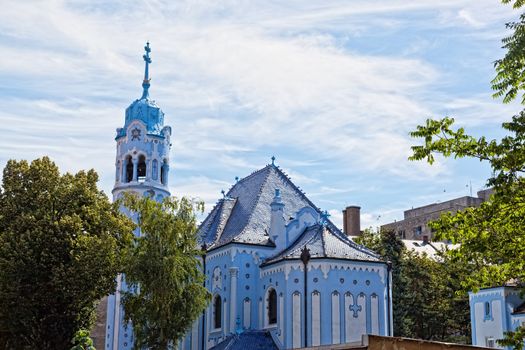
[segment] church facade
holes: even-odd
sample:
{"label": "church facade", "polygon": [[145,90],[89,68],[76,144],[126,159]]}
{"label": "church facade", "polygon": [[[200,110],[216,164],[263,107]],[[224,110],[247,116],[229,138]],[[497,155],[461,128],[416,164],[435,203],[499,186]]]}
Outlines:
{"label": "church facade", "polygon": [[[237,181],[228,192],[223,194],[199,228],[199,239],[204,251],[203,265],[206,276],[206,286],[212,295],[210,304],[179,344],[178,349],[197,350],[235,348],[238,343],[247,350],[246,341],[263,349],[289,349],[313,346],[357,342],[365,334],[392,335],[391,267],[374,253],[352,241],[328,219],[328,215],[315,206],[307,197],[275,163],[273,158],[272,163]],[[116,181],[113,193],[115,199],[124,191],[134,191],[160,200],[169,194],[167,183],[171,129],[163,124],[164,114],[149,96],[148,66],[150,62],[148,44],[144,57],[146,64],[143,96],[128,106],[124,128],[117,129]],[[117,292],[109,298],[106,333],[106,350],[131,349],[133,341],[131,327],[124,324],[118,291],[126,287],[120,276]]]}

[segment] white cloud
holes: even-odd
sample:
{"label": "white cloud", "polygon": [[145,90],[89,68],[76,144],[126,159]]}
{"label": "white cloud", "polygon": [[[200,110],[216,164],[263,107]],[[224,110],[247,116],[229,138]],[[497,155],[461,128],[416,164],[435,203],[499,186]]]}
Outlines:
{"label": "white cloud", "polygon": [[[394,42],[401,30],[453,30],[472,37],[481,28],[489,36],[509,15],[508,9],[487,0],[478,2],[459,0],[406,2],[401,0],[378,1],[282,2],[256,2],[231,0],[223,2],[197,1],[91,1],[13,2],[0,13],[0,47],[6,59],[0,60],[0,77],[9,83],[3,94],[4,109],[0,113],[0,124],[5,135],[0,140],[0,166],[10,157],[31,159],[49,153],[66,171],[94,167],[102,174],[102,186],[108,192],[113,184],[114,130],[123,124],[123,110],[132,99],[139,96],[142,71],[141,48],[145,40],[152,40],[153,56],[151,93],[166,112],[166,121],[173,126],[172,171],[183,170],[184,178],[178,178],[173,193],[200,196],[210,205],[218,196],[224,175],[220,168],[249,174],[275,154],[297,184],[335,204],[349,190],[327,182],[334,178],[308,174],[319,167],[348,179],[367,174],[367,188],[376,172],[413,182],[454,175],[448,165],[442,162],[432,167],[406,161],[413,143],[407,133],[426,117],[447,108],[465,125],[478,126],[493,120],[491,115],[508,116],[509,108],[490,101],[478,91],[465,93],[460,97],[442,89],[449,76],[429,60],[408,55],[438,44],[423,40],[416,45],[406,43],[398,53],[381,52],[382,47],[363,48],[357,38],[368,35],[372,39],[384,35]],[[371,211],[366,222],[371,222],[376,213]],[[366,187],[352,182],[350,189]]]}

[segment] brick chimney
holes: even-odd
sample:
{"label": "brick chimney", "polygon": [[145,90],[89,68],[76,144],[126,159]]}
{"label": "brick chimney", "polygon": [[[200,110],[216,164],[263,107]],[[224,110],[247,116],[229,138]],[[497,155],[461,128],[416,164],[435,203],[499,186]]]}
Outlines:
{"label": "brick chimney", "polygon": [[430,242],[429,237],[428,235],[423,235],[423,245],[425,245],[429,243]]}
{"label": "brick chimney", "polygon": [[360,206],[349,206],[343,210],[343,232],[349,236],[358,236],[361,234],[360,225]]}

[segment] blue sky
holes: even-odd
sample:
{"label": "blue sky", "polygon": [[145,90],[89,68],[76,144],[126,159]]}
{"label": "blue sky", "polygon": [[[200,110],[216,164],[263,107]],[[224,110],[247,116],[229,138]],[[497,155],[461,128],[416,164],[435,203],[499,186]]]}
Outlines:
{"label": "blue sky", "polygon": [[143,44],[149,39],[152,48],[151,95],[166,113],[166,122],[173,127],[170,182],[172,194],[202,198],[209,211],[215,202],[235,181],[266,165],[275,154],[277,162],[320,208],[329,210],[335,223],[341,224],[341,210],[348,205],[362,206],[362,226],[367,227],[401,219],[406,209],[469,194],[469,182],[475,192],[483,187],[490,168],[473,160],[440,159],[432,167],[422,162],[409,162],[410,146],[418,143],[407,134],[428,117],[452,116],[471,133],[495,138],[501,136],[500,124],[521,109],[518,104],[505,105],[491,98],[490,81],[494,75],[492,62],[504,54],[499,40],[507,34],[504,23],[517,18],[518,13],[496,1],[428,0],[264,1],[233,0],[221,1],[83,1],[11,1],[0,13],[0,92],[4,106],[0,110],[0,168],[11,158],[30,160],[48,154],[65,172],[94,167],[101,176],[100,187],[109,195],[114,181],[115,129],[124,125],[124,109],[141,94]]}

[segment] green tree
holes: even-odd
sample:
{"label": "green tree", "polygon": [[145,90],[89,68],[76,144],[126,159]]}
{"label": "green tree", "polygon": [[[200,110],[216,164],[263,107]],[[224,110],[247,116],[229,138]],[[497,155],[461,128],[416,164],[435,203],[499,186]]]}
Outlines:
{"label": "green tree", "polygon": [[172,197],[166,198],[160,203],[148,198],[139,198],[133,195],[126,195],[123,204],[136,218],[139,235],[135,238],[134,243],[126,254],[125,280],[129,289],[123,293],[122,302],[126,320],[132,322],[135,337],[134,344],[135,349],[145,348],[163,350],[168,349],[182,337],[204,310],[210,297],[208,292],[203,285],[204,279],[199,258],[202,253],[197,243],[196,211],[202,211],[204,205],[185,198],[179,200]]}
{"label": "green tree", "polygon": [[[460,265],[473,264],[472,274],[460,282],[464,290],[477,290],[481,287],[497,286],[512,280],[523,288],[525,279],[525,182],[522,176],[525,169],[525,111],[521,111],[502,126],[507,135],[500,140],[488,140],[484,137],[476,138],[467,134],[463,128],[453,128],[454,119],[448,117],[438,120],[427,120],[425,125],[419,126],[410,134],[414,137],[422,139],[424,144],[412,147],[413,153],[411,160],[426,160],[432,165],[435,154],[457,158],[470,157],[489,163],[494,175],[488,179],[487,186],[494,187],[495,192],[489,201],[484,203],[478,208],[472,208],[453,214],[445,215],[431,225],[438,239],[447,239],[460,244],[460,248],[450,251],[449,257]],[[496,76],[492,82],[495,97],[503,97],[503,102],[509,102],[525,91],[525,14],[521,14],[519,22],[510,22],[506,26],[514,32],[502,40],[506,55],[495,62]],[[521,326],[516,333],[509,333],[505,344],[521,349],[523,344],[525,329]],[[525,4],[523,0],[502,0],[503,3],[512,3],[514,8],[519,9]],[[521,103],[525,103],[524,94]]]}
{"label": "green tree", "polygon": [[89,332],[86,330],[80,330],[76,332],[72,342],[75,345],[69,349],[72,350],[96,350],[94,346],[93,347],[93,342],[91,338],[89,336]]}
{"label": "green tree", "polygon": [[0,192],[0,347],[8,349],[69,349],[75,332],[80,329],[90,329],[94,318],[95,307],[99,299],[113,291],[115,287],[115,278],[120,268],[120,253],[131,237],[130,223],[97,187],[98,176],[93,170],[61,175],[57,167],[48,157],[30,162],[9,160],[3,172],[3,180]]}
{"label": "green tree", "polygon": [[450,341],[466,343],[470,336],[470,321],[468,303],[468,297],[466,293],[458,294],[455,290],[455,286],[468,270],[454,263],[445,256],[440,256],[437,261],[425,255],[419,255],[407,249],[399,238],[392,232],[374,232],[367,230],[356,241],[379,253],[385,260],[392,262],[393,306],[394,336],[399,336],[431,340]]}

